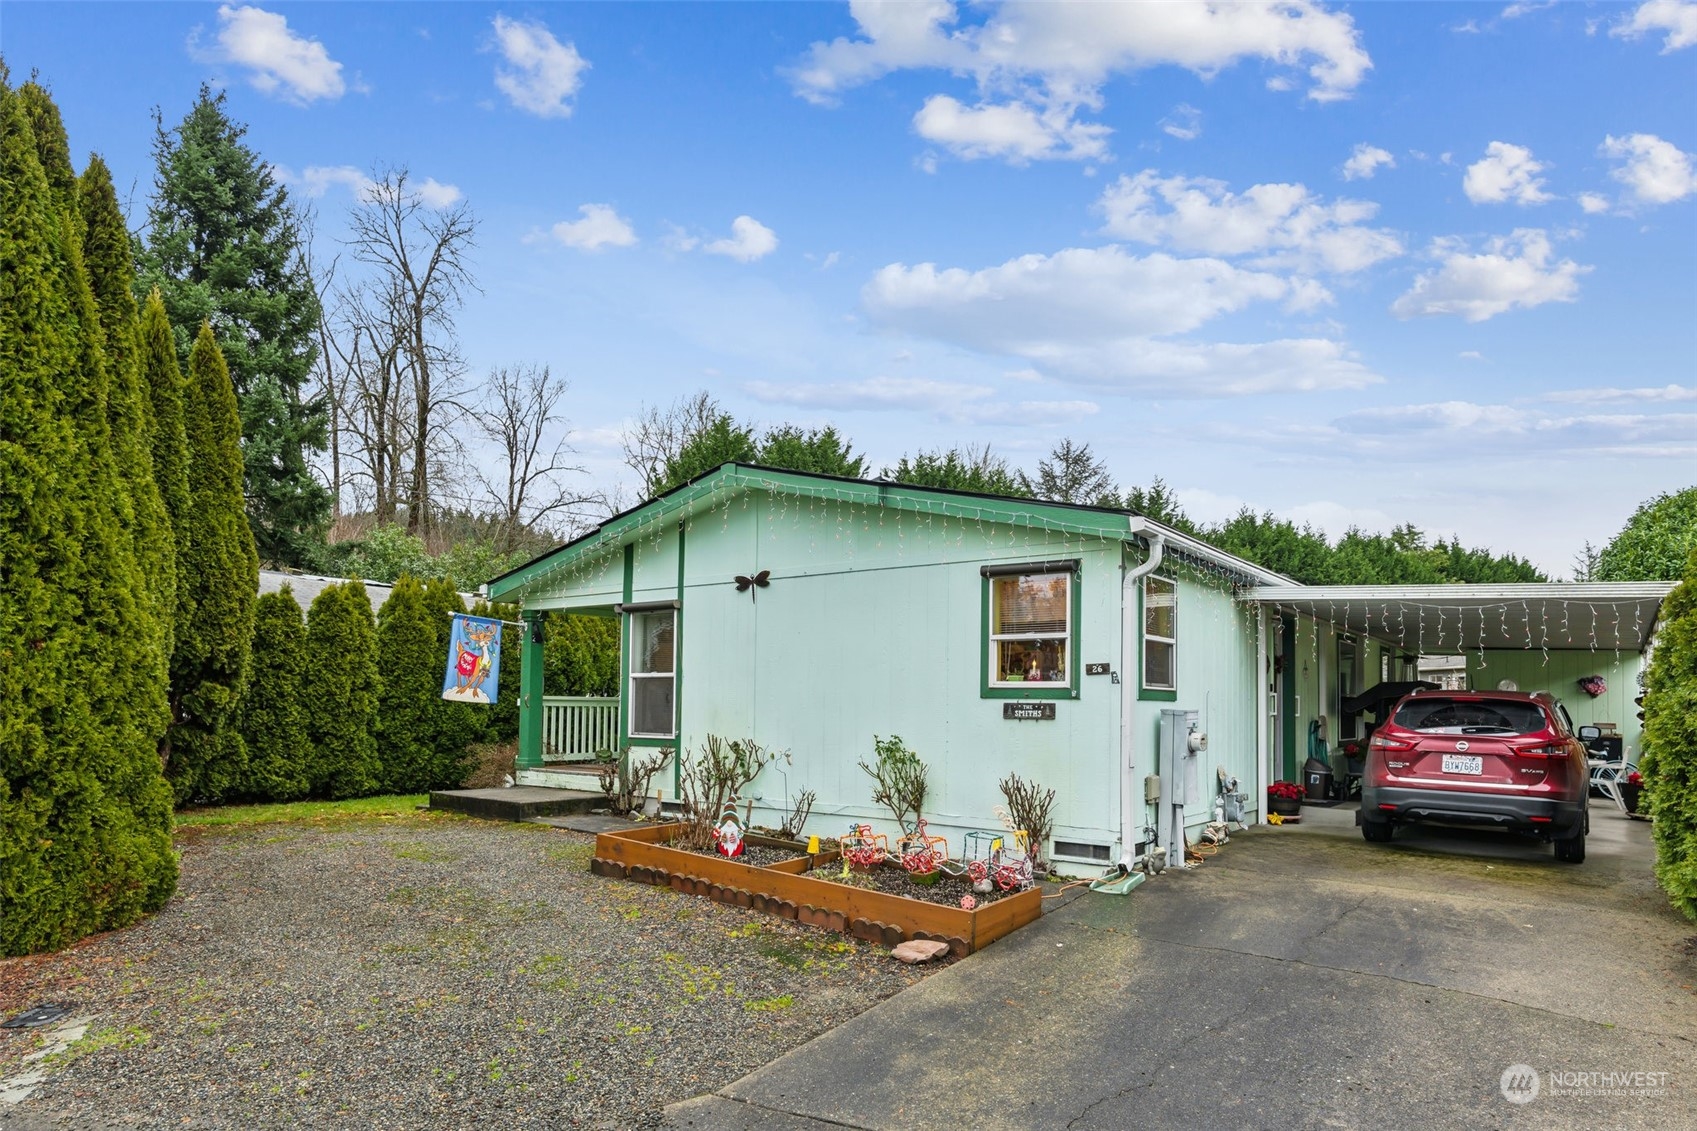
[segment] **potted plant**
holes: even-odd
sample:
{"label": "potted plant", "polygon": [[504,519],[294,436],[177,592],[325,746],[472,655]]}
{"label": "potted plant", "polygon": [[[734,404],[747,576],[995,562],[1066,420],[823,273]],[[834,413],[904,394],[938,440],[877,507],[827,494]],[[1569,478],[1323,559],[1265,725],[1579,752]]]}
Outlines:
{"label": "potted plant", "polygon": [[1269,811],[1280,816],[1296,816],[1300,814],[1303,791],[1301,786],[1292,782],[1279,781],[1269,785],[1267,792]]}
{"label": "potted plant", "polygon": [[1618,784],[1622,800],[1629,814],[1637,814],[1643,785],[1643,778],[1639,771],[1633,770],[1622,780]]}

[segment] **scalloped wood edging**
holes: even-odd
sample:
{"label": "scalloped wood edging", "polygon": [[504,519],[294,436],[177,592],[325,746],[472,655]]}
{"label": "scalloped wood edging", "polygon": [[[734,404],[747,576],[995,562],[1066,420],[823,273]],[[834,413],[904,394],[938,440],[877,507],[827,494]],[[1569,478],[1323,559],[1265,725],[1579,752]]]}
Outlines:
{"label": "scalloped wood edging", "polygon": [[[970,911],[812,878],[804,872],[839,859],[834,852],[800,857],[764,868],[669,847],[668,842],[681,825],[670,824],[599,834],[589,870],[596,875],[655,885],[766,913],[891,947],[910,938],[945,942],[953,957],[962,957],[1041,917],[1041,892],[1035,888]],[[781,845],[785,843],[750,836],[749,844]]]}

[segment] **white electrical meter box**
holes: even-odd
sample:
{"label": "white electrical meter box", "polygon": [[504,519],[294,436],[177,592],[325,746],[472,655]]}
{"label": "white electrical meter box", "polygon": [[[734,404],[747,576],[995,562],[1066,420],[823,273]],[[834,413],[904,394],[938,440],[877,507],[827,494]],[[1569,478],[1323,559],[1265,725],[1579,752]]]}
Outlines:
{"label": "white electrical meter box", "polygon": [[1198,711],[1169,709],[1161,712],[1158,755],[1161,798],[1158,804],[1158,841],[1167,851],[1167,857],[1172,866],[1182,866],[1184,855],[1186,805],[1210,800],[1202,795],[1199,766],[1201,752],[1207,749],[1206,735],[1200,730]]}

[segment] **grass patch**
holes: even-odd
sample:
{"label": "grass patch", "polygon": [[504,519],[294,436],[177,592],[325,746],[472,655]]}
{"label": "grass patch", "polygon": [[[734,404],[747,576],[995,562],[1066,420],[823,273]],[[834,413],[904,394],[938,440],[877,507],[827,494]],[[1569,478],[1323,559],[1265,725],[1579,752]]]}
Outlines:
{"label": "grass patch", "polygon": [[104,1028],[89,1033],[71,1044],[62,1051],[44,1058],[44,1064],[56,1067],[68,1064],[82,1057],[108,1049],[121,1050],[135,1047],[151,1040],[151,1035],[148,1031],[132,1026],[121,1028]]}
{"label": "grass patch", "polygon": [[775,1012],[789,1009],[794,1005],[793,995],[786,994],[775,997],[760,999],[751,999],[744,1002],[745,1010],[756,1012]]}
{"label": "grass patch", "polygon": [[316,801],[211,807],[181,810],[175,815],[178,828],[242,826],[281,823],[324,823],[353,818],[389,818],[417,816],[417,806],[427,803],[428,795],[417,794],[354,799],[342,801]]}

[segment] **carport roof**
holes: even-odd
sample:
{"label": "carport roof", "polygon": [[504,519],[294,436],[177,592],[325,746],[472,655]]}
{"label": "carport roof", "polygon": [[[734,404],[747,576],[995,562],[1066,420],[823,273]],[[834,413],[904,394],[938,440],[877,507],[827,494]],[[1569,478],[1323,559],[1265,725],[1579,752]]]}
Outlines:
{"label": "carport roof", "polygon": [[1672,582],[1637,582],[1629,583],[1460,584],[1425,586],[1258,586],[1244,591],[1241,598],[1334,624],[1339,627],[1391,643],[1408,652],[1439,653],[1494,649],[1600,650],[1642,651],[1652,634],[1662,601],[1674,586]]}

